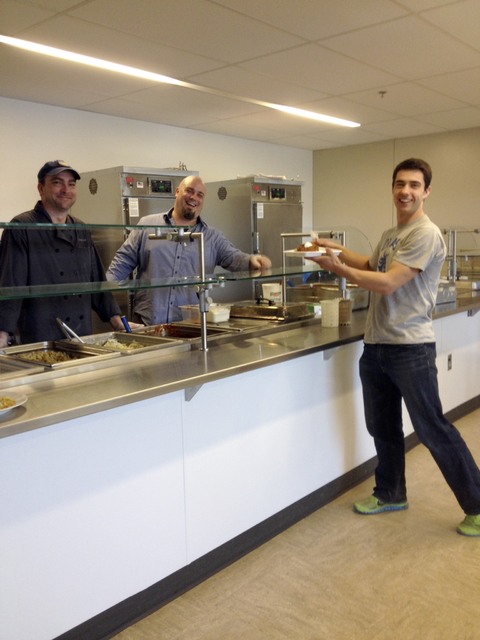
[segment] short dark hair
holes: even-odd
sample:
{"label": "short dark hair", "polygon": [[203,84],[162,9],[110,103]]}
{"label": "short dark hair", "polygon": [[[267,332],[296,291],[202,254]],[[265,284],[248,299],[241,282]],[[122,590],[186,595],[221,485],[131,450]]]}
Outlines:
{"label": "short dark hair", "polygon": [[429,164],[425,161],[421,159],[417,158],[409,158],[399,163],[395,168],[393,173],[392,182],[392,186],[393,188],[396,178],[399,171],[411,170],[421,171],[424,177],[425,189],[426,189],[430,186],[432,178],[432,170]]}

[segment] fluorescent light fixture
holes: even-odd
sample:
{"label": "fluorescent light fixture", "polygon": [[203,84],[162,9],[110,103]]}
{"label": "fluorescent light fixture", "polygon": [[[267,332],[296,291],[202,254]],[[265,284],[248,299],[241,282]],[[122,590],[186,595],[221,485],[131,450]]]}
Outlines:
{"label": "fluorescent light fixture", "polygon": [[36,53],[98,68],[158,82],[179,85],[184,85],[181,81],[158,74],[138,69],[124,65],[72,52],[15,38],[0,35],[0,42],[12,46]]}
{"label": "fluorescent light fixture", "polygon": [[82,64],[155,82],[164,83],[212,94],[261,106],[283,112],[294,116],[306,118],[341,126],[353,128],[361,126],[358,123],[298,108],[238,96],[213,89],[178,80],[167,76],[144,70],[56,48],[28,41],[6,36],[0,34],[0,42],[10,46],[76,63]]}
{"label": "fluorescent light fixture", "polygon": [[316,120],[337,125],[353,128],[361,126],[360,124],[355,122],[306,110],[294,107],[265,102],[258,102],[269,108],[287,113],[292,115]]}

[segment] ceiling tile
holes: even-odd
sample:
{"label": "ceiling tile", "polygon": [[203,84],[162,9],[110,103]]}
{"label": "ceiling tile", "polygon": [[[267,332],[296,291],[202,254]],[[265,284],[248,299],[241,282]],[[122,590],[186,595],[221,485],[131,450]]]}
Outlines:
{"label": "ceiling tile", "polygon": [[251,69],[245,69],[234,66],[228,66],[223,68],[189,77],[190,82],[204,86],[214,88],[234,94],[260,100],[297,106],[308,101],[317,100],[327,95],[312,88],[299,86],[298,84],[287,83],[285,79],[274,77],[269,74],[261,74]]}
{"label": "ceiling tile", "polygon": [[23,5],[23,9],[25,12],[25,6],[42,8],[54,13],[57,13],[65,11],[74,6],[78,4],[78,0],[18,0],[19,4]]}
{"label": "ceiling tile", "polygon": [[54,12],[50,12],[44,8],[33,6],[26,11],[24,4],[13,0],[1,0],[0,5],[0,17],[1,33],[5,35],[15,36],[21,30],[39,21],[44,20],[52,16]]}
{"label": "ceiling tile", "polygon": [[110,29],[102,25],[97,25],[66,15],[58,15],[46,22],[41,22],[22,31],[21,38],[79,53],[181,79],[193,73],[199,73],[223,66],[221,62],[166,45],[158,38],[154,41]]}
{"label": "ceiling tile", "polygon": [[417,119],[425,122],[449,130],[457,130],[459,127],[459,123],[461,123],[461,128],[469,128],[480,127],[480,108],[467,107],[467,108],[429,114],[425,114]]}
{"label": "ceiling tile", "polygon": [[371,87],[375,87],[389,84],[400,81],[397,76],[393,76],[371,66],[366,65],[356,60],[314,44],[309,44],[297,48],[265,56],[253,61],[240,64],[243,69],[255,70],[279,79],[283,79],[287,82],[317,89],[323,93],[333,94],[337,95]]}
{"label": "ceiling tile", "polygon": [[248,139],[270,142],[274,142],[278,137],[278,132],[273,129],[267,129],[244,120],[240,121],[232,117],[231,119],[221,120],[214,122],[206,123],[202,123],[198,125],[191,125],[190,128],[217,134],[226,135]]}
{"label": "ceiling tile", "polygon": [[[338,97],[328,98],[303,104],[302,107],[306,109],[327,114],[333,114],[337,117],[357,122],[363,125],[370,123],[368,122],[385,121],[398,118],[398,113],[391,113],[383,107],[382,101],[375,90],[373,93],[376,99],[372,99],[372,104],[378,106],[372,106],[344,97]],[[353,98],[356,98],[354,93]]]}
{"label": "ceiling tile", "polygon": [[315,40],[367,26],[373,23],[391,19],[405,15],[406,11],[390,0],[362,0],[362,2],[347,0],[300,0],[300,2],[280,2],[276,0],[215,0],[219,4],[276,27],[310,40]]}
{"label": "ceiling tile", "polygon": [[473,105],[480,105],[480,67],[479,67],[448,74],[444,74],[418,81],[418,83],[445,95]]}
{"label": "ceiling tile", "polygon": [[407,82],[385,87],[385,94],[375,91],[368,91],[349,94],[348,97],[351,101],[357,102],[371,106],[381,107],[385,110],[398,115],[407,116],[412,116],[425,113],[463,107],[464,103],[415,83],[409,83]]}
{"label": "ceiling tile", "polygon": [[452,0],[397,0],[398,4],[412,11],[419,12],[423,11],[443,5],[452,3]]}
{"label": "ceiling tile", "polygon": [[[333,146],[350,146],[360,144],[365,144],[373,142],[379,142],[388,139],[388,136],[379,132],[371,131],[363,127],[359,129],[349,129],[337,128],[311,137],[314,142],[317,140],[330,143]],[[321,147],[315,146],[316,149]]]}
{"label": "ceiling tile", "polygon": [[335,125],[324,123],[305,118],[295,117],[285,113],[268,109],[263,109],[256,112],[252,113],[236,118],[237,122],[242,123],[249,124],[269,130],[272,130],[283,135],[312,134],[337,128]]}
{"label": "ceiling tile", "polygon": [[409,16],[322,41],[322,45],[349,56],[357,60],[409,80],[480,65],[480,53],[458,41],[458,38],[438,29],[416,16]]}
{"label": "ceiling tile", "polygon": [[112,0],[96,0],[93,2],[83,3],[69,13],[90,22],[94,22],[125,33],[152,40],[161,39],[162,43],[186,51],[232,63],[262,55],[301,43],[302,39],[258,21],[205,0],[164,0],[157,2],[146,0],[115,0],[115,10],[112,12]]}
{"label": "ceiling tile", "polygon": [[275,139],[274,143],[279,145],[296,147],[313,151],[316,150],[332,148],[336,146],[336,144],[325,140],[318,139],[313,136],[305,137],[307,136],[290,136],[282,137],[280,136]]}
{"label": "ceiling tile", "polygon": [[152,82],[111,73],[79,65],[73,66],[67,62],[45,56],[33,56],[27,52],[15,50],[1,45],[0,64],[0,91],[1,95],[50,104],[77,108],[93,102],[113,96],[127,94],[152,86]]}
{"label": "ceiling tile", "polygon": [[136,112],[138,118],[178,126],[188,126],[200,123],[206,123],[230,117],[241,116],[259,108],[246,103],[179,87],[173,87],[166,85],[158,85],[152,88],[141,90],[122,97],[114,98],[87,105],[88,110],[94,111],[98,109],[105,113],[105,109],[113,108],[115,115],[124,115],[129,118]]}
{"label": "ceiling tile", "polygon": [[480,3],[476,0],[467,0],[450,4],[422,13],[422,18],[427,21],[456,37],[462,42],[480,50]]}
{"label": "ceiling tile", "polygon": [[445,130],[441,127],[423,123],[412,119],[404,118],[396,120],[392,120],[387,122],[370,124],[366,128],[365,126],[366,131],[380,134],[388,138],[401,138],[428,134],[433,133],[439,133]]}

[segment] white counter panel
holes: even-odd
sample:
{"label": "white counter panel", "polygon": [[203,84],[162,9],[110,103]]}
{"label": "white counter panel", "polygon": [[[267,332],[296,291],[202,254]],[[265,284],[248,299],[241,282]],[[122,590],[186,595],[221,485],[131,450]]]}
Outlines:
{"label": "white counter panel", "polygon": [[183,394],[176,393],[0,440],[0,552],[1,582],[0,615],[2,640],[49,640],[168,575],[185,564],[185,536],[183,462],[180,409]]}
{"label": "white counter panel", "polygon": [[184,407],[185,469],[188,561],[192,561],[326,484],[374,455],[373,445],[364,425],[358,366],[361,344],[356,343],[204,385],[193,399]]}
{"label": "white counter panel", "polygon": [[[434,325],[437,341],[437,365],[439,372],[439,379],[440,395],[441,396],[444,413],[479,395],[480,387],[480,312],[470,317],[465,312],[435,320]],[[448,354],[452,354],[452,368],[448,370]]]}

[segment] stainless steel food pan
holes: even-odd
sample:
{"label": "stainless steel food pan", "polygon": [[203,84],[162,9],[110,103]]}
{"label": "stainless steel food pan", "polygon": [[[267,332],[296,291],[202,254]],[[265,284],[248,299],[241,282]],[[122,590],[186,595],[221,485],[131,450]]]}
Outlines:
{"label": "stainless steel food pan", "polygon": [[[90,347],[98,350],[103,353],[107,352],[127,355],[131,354],[176,347],[180,348],[184,346],[181,340],[165,337],[135,333],[113,332],[107,332],[109,333],[97,334],[82,337],[86,347]],[[74,341],[65,340],[64,342],[68,344],[74,344]]]}
{"label": "stainless steel food pan", "polygon": [[[195,324],[171,323],[162,324],[147,326],[141,329],[135,330],[135,336],[166,337],[165,338],[185,340],[198,340],[201,336],[201,327]],[[207,324],[207,337],[211,337],[220,335],[231,334],[232,330],[212,325]]]}
{"label": "stainless steel food pan", "polygon": [[5,355],[0,355],[0,380],[7,380],[43,372],[45,367],[29,362],[24,362],[19,360],[15,360]]}
{"label": "stainless steel food pan", "polygon": [[[317,302],[322,300],[341,297],[341,292],[337,286],[319,283],[313,283],[287,288],[287,300],[296,301]],[[352,301],[352,306],[353,310],[368,308],[369,303],[369,292],[366,290],[355,285],[347,284],[347,290]]]}
{"label": "stainless steel food pan", "polygon": [[231,308],[231,317],[236,317],[267,320],[275,322],[289,322],[311,317],[313,317],[313,313],[309,312],[306,303],[288,303],[285,305],[262,304],[257,304],[249,300],[248,302],[234,303]]}
{"label": "stainless steel food pan", "polygon": [[118,356],[118,353],[110,352],[96,348],[92,345],[76,343],[69,343],[69,341],[46,341],[16,346],[5,349],[5,356],[19,361],[42,366],[51,369],[60,369],[67,368],[78,365],[81,362],[95,362]]}

